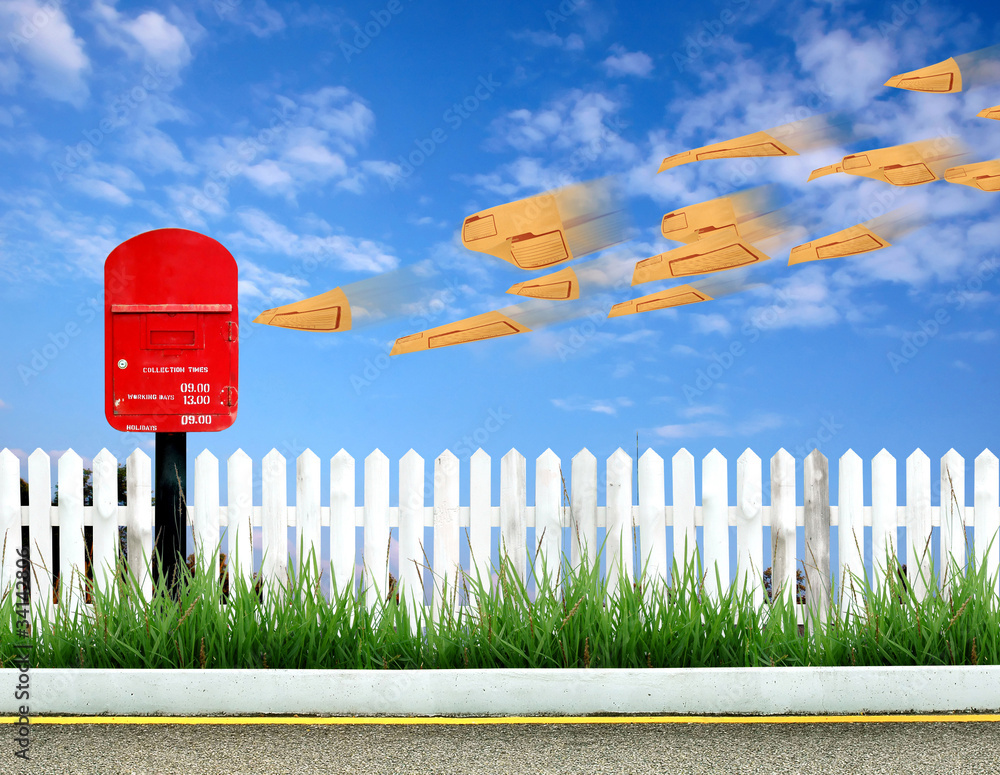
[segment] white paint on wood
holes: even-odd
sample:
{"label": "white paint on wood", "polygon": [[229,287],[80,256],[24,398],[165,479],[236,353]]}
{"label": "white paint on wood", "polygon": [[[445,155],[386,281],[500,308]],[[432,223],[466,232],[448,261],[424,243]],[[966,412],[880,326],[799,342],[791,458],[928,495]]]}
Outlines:
{"label": "white paint on wood", "polygon": [[501,524],[501,545],[500,558],[502,567],[510,563],[523,584],[526,580],[526,522],[525,518],[526,500],[526,464],[524,456],[512,448],[501,460],[500,518]]}
{"label": "white paint on wood", "polygon": [[357,514],[356,501],[356,474],[354,458],[342,448],[330,461],[330,533],[331,593],[333,597],[342,597],[354,589]]}
{"label": "white paint on wood", "polygon": [[59,604],[66,607],[71,616],[77,614],[85,597],[86,580],[84,558],[85,553],[83,499],[83,460],[71,449],[63,453],[58,462],[59,490],[58,510],[60,527],[59,534],[60,563],[59,570]]}
{"label": "white paint on wood", "polygon": [[93,460],[93,518],[92,569],[95,587],[105,594],[113,594],[117,589],[115,579],[119,550],[118,497],[118,466],[116,458],[106,449],[102,449]]}
{"label": "white paint on wood", "polygon": [[571,471],[571,514],[570,518],[571,540],[571,564],[574,569],[579,569],[583,565],[590,569],[595,567],[598,549],[597,532],[597,459],[588,449],[584,448],[572,458]]}
{"label": "white paint on wood", "polygon": [[941,459],[941,482],[940,495],[942,589],[946,594],[954,574],[964,572],[966,561],[966,540],[964,515],[965,507],[965,475],[964,458],[951,448]]}
{"label": "white paint on wood", "polygon": [[234,583],[237,578],[243,579],[249,589],[253,582],[254,565],[253,552],[253,484],[251,459],[241,448],[229,457],[227,468],[227,549],[228,553],[227,564],[230,582]]}
{"label": "white paint on wood", "polygon": [[152,580],[151,568],[153,552],[152,466],[149,456],[141,450],[136,449],[128,457],[126,463],[126,521],[128,566],[131,574],[138,584],[144,599],[149,600],[152,596]]}
{"label": "white paint on wood", "polygon": [[18,553],[21,547],[20,466],[20,462],[11,450],[4,448],[0,453],[0,551],[3,555],[0,559],[0,597],[16,584]]}
{"label": "white paint on wood", "polygon": [[411,448],[402,458],[399,465],[399,526],[398,565],[401,590],[401,603],[405,602],[410,611],[411,631],[416,632],[420,623],[420,613],[424,606],[424,595],[423,574],[426,563],[423,546],[425,487],[425,460]]}
{"label": "white paint on wood", "polygon": [[975,460],[975,484],[974,497],[975,525],[974,534],[975,562],[977,570],[985,566],[986,579],[992,579],[994,593],[1000,593],[1000,468],[997,456],[985,449]]}
{"label": "white paint on wood", "polygon": [[702,497],[705,570],[705,588],[709,599],[717,601],[728,591],[730,582],[728,496],[728,465],[726,459],[717,449],[713,449],[703,460],[702,479]]}
{"label": "white paint on wood", "polygon": [[219,512],[220,500],[219,467],[218,459],[206,449],[195,458],[194,507],[191,515],[195,560],[202,573],[214,575],[213,567],[218,564],[219,540]]}
{"label": "white paint on wood", "polygon": [[689,572],[693,575],[701,576],[701,566],[696,537],[696,512],[695,461],[693,455],[683,447],[672,457],[673,543],[673,558],[679,573],[683,577]]}
{"label": "white paint on wood", "polygon": [[262,464],[262,543],[264,550],[261,574],[266,600],[284,597],[288,584],[288,531],[287,466],[285,458],[276,449],[272,449],[264,458]]}
{"label": "white paint on wood", "polygon": [[321,462],[319,457],[308,448],[301,453],[296,462],[296,524],[298,559],[298,567],[308,585],[318,585],[322,568],[321,529]]}
{"label": "white paint on wood", "polygon": [[794,601],[797,596],[796,531],[796,504],[795,461],[791,454],[782,448],[771,458],[771,505],[770,514],[772,553],[772,594],[776,601],[779,594],[783,595],[789,600]]}
{"label": "white paint on wood", "polygon": [[50,458],[43,450],[37,448],[29,457],[28,463],[29,485],[29,558],[31,565],[31,592],[32,608],[45,617],[49,616],[52,603],[52,574],[53,570],[52,555],[51,506],[51,481]]}
{"label": "white paint on wood", "polygon": [[736,585],[740,595],[749,594],[755,607],[759,610],[763,602],[763,516],[762,493],[762,463],[760,457],[748,448],[737,460],[737,552]]}
{"label": "white paint on wood", "polygon": [[888,573],[895,573],[897,558],[897,535],[898,521],[896,501],[897,497],[897,471],[895,458],[883,448],[872,461],[872,505],[871,509],[873,576],[873,589],[882,589],[885,585]]}
{"label": "white paint on wood", "polygon": [[550,448],[536,459],[535,492],[535,538],[537,547],[534,570],[539,589],[547,589],[551,592],[555,591],[561,575],[562,542],[561,505],[562,497],[561,474],[561,460]]}
{"label": "white paint on wood", "polygon": [[607,482],[606,487],[607,521],[606,558],[607,596],[609,600],[617,596],[620,584],[633,584],[634,578],[632,516],[632,458],[619,447],[607,460]]}
{"label": "white paint on wood", "polygon": [[638,516],[640,547],[640,574],[646,599],[651,601],[655,588],[666,586],[669,568],[667,552],[665,516],[665,477],[663,458],[652,449],[647,449],[639,459],[638,468]]}
{"label": "white paint on wood", "polygon": [[906,464],[906,551],[907,579],[918,601],[923,601],[934,582],[931,576],[932,541],[932,521],[930,475],[930,459],[918,448],[908,458]]}
{"label": "white paint on wood", "polygon": [[364,509],[364,536],[363,563],[367,605],[372,609],[376,609],[380,602],[385,600],[388,593],[388,563],[390,532],[388,516],[389,506],[389,460],[380,450],[376,449],[365,460]]}
{"label": "white paint on wood", "polygon": [[470,557],[470,573],[476,581],[477,585],[481,584],[484,591],[490,591],[492,578],[491,568],[492,546],[492,499],[491,458],[484,450],[480,449],[472,455],[470,463],[470,524],[469,529]]}
{"label": "white paint on wood", "polygon": [[839,460],[838,510],[839,588],[841,611],[856,614],[863,609],[863,595],[866,574],[863,562],[864,554],[863,460],[850,448]]}
{"label": "white paint on wood", "polygon": [[460,537],[458,516],[459,504],[459,481],[460,469],[458,457],[446,450],[436,458],[434,470],[434,501],[433,508],[434,530],[434,556],[433,563],[435,594],[434,607],[436,614],[448,610],[455,612],[460,600],[461,569],[459,550]]}

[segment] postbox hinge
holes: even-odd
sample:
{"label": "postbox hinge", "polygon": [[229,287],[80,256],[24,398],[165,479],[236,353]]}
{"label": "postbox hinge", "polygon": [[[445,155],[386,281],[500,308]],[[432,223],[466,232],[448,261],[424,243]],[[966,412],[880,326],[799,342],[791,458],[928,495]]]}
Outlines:
{"label": "postbox hinge", "polygon": [[234,386],[226,386],[224,389],[225,396],[224,403],[227,407],[232,407],[236,405],[238,400],[238,389]]}
{"label": "postbox hinge", "polygon": [[230,342],[234,342],[238,340],[238,331],[239,327],[238,322],[234,321],[228,321],[228,326],[227,339],[226,341]]}

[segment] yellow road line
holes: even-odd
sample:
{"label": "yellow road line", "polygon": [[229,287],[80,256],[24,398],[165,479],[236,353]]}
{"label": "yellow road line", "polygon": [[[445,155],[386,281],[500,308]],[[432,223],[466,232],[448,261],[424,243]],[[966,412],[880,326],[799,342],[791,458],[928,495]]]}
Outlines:
{"label": "yellow road line", "polygon": [[[241,725],[488,725],[573,724],[792,724],[845,723],[921,723],[1000,722],[1000,714],[916,714],[912,715],[744,716],[644,716],[530,717],[321,717],[297,716],[233,717],[103,716],[39,716],[30,718],[30,723],[35,725]],[[2,716],[0,724],[13,724],[19,722],[15,716]]]}

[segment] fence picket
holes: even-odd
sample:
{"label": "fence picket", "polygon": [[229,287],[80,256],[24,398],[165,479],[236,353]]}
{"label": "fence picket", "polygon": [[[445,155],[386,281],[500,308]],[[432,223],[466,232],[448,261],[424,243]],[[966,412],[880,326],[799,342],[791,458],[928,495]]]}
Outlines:
{"label": "fence picket", "polygon": [[424,606],[423,572],[426,563],[423,552],[425,485],[424,473],[425,461],[415,450],[411,449],[400,460],[399,479],[398,571],[402,597],[401,602],[407,605],[411,613],[411,630],[416,633],[419,622],[419,613]]}
{"label": "fence picket", "polygon": [[60,528],[59,533],[59,604],[67,607],[71,616],[77,614],[84,599],[86,582],[84,558],[85,553],[84,532],[83,479],[83,462],[80,456],[71,449],[63,453],[58,462],[59,487],[58,512]]}
{"label": "fence picket", "polygon": [[805,563],[806,591],[807,603],[823,625],[827,621],[831,590],[830,561],[829,557],[831,517],[829,497],[828,459],[815,448],[804,460]]}
{"label": "fence picket", "polygon": [[501,460],[500,516],[501,528],[501,546],[500,557],[502,565],[511,562],[522,584],[526,581],[526,465],[524,456],[512,448]]}
{"label": "fence picket", "polygon": [[606,504],[607,502],[606,563],[607,595],[609,600],[615,597],[621,583],[630,584],[634,582],[633,559],[632,506],[632,458],[619,447],[607,461]]}
{"label": "fence picket", "polygon": [[47,618],[51,610],[53,590],[52,575],[53,569],[51,517],[51,480],[50,457],[40,449],[36,449],[29,457],[28,463],[29,483],[29,555],[31,566],[31,598],[33,610],[37,610]]}
{"label": "fence picket", "polygon": [[759,609],[763,602],[763,517],[762,494],[762,463],[760,457],[748,448],[737,460],[737,551],[736,586],[741,595],[750,592],[755,608]]}
{"label": "fence picket", "polygon": [[331,596],[342,597],[354,588],[356,544],[356,460],[342,448],[330,461],[330,496],[331,526],[329,536],[331,572]]}
{"label": "fence picket", "polygon": [[896,459],[883,448],[872,461],[872,519],[873,589],[882,589],[886,582],[887,573],[892,572],[893,565],[886,566],[886,557],[892,564],[897,558],[897,531],[898,525],[897,504],[897,479]]}
{"label": "fence picket", "polygon": [[547,449],[536,461],[535,492],[535,533],[536,549],[534,571],[540,590],[547,587],[549,591],[555,591],[561,574],[562,542],[561,506],[562,496],[560,473],[561,460],[551,449]]}
{"label": "fence picket", "polygon": [[664,459],[650,448],[639,458],[638,481],[640,557],[640,573],[643,580],[643,590],[647,600],[651,600],[655,587],[666,587],[669,567],[667,560],[665,513],[665,480]]}
{"label": "fence picket", "polygon": [[128,457],[126,463],[127,502],[126,509],[127,551],[129,569],[146,601],[152,598],[152,580],[151,568],[153,556],[153,535],[152,476],[151,461],[148,455],[137,448]]}
{"label": "fence picket", "polygon": [[286,460],[276,449],[272,449],[263,459],[262,468],[262,543],[264,550],[261,568],[261,576],[265,597],[268,600],[283,596],[288,584],[288,553],[287,474]]}
{"label": "fence picket", "polygon": [[447,610],[455,612],[459,603],[459,591],[461,583],[459,507],[459,481],[460,467],[458,458],[447,449],[435,459],[433,520],[434,532],[434,553],[433,566],[435,585],[435,614]]}
{"label": "fence picket", "polygon": [[321,462],[319,457],[308,448],[298,456],[296,463],[296,524],[298,563],[299,572],[303,574],[307,584],[319,584],[322,568],[321,527]]}
{"label": "fence picket", "polygon": [[118,503],[118,468],[116,458],[106,449],[102,449],[93,461],[93,521],[91,566],[95,587],[105,594],[112,594],[117,588],[114,582],[118,559],[119,548]]}
{"label": "fence picket", "polygon": [[364,501],[364,548],[362,557],[367,606],[373,610],[388,595],[388,561],[390,533],[389,520],[389,460],[380,450],[376,449],[365,460]]}
{"label": "fence picket", "polygon": [[795,464],[794,457],[782,448],[772,457],[770,469],[771,483],[771,524],[772,570],[771,581],[772,597],[776,600],[779,593],[788,597],[792,603],[797,601],[796,524]]}
{"label": "fence picket", "polygon": [[218,459],[206,449],[195,458],[194,507],[191,514],[195,561],[197,567],[207,574],[211,574],[213,566],[218,563],[219,539],[219,511],[220,503],[219,466]]}
{"label": "fence picket", "polygon": [[941,561],[941,588],[945,594],[950,587],[952,577],[956,571],[960,573],[964,572],[966,563],[965,502],[965,478],[964,459],[952,448],[941,459],[940,519]]}
{"label": "fence picket", "polygon": [[863,461],[853,450],[849,450],[839,459],[838,519],[839,579],[840,604],[841,611],[857,614],[861,605],[866,575],[863,560],[864,535],[863,478]]}
{"label": "fence picket", "polygon": [[20,464],[18,459],[9,449],[5,448],[0,452],[0,550],[2,557],[0,564],[0,597],[16,584],[18,552],[21,548]]}
{"label": "fence picket", "polygon": [[673,558],[682,577],[687,568],[700,576],[701,568],[696,538],[695,509],[696,494],[695,483],[695,461],[693,455],[682,447],[672,458],[673,542]]}
{"label": "fence picket", "polygon": [[703,460],[702,477],[702,501],[705,569],[705,588],[709,598],[717,601],[728,591],[730,579],[729,554],[728,473],[727,461],[717,449],[713,449]]}
{"label": "fence picket", "polygon": [[1000,533],[1000,468],[997,456],[985,449],[975,460],[975,472],[974,518],[975,522],[974,543],[977,569],[985,566],[986,578],[993,581],[994,592],[1000,593]]}
{"label": "fence picket", "polygon": [[574,569],[578,569],[583,565],[591,569],[595,567],[598,549],[597,532],[597,461],[595,456],[585,448],[572,458],[571,477],[571,562]]}
{"label": "fence picket", "polygon": [[470,463],[470,525],[469,529],[470,559],[470,574],[482,584],[482,588],[487,591],[491,589],[492,525],[492,499],[491,458],[484,450],[480,449],[472,455]]}
{"label": "fence picket", "polygon": [[934,580],[931,576],[932,541],[932,522],[930,476],[930,461],[928,456],[918,448],[906,460],[906,503],[905,510],[907,553],[906,551],[907,579],[918,601],[923,601]]}
{"label": "fence picket", "polygon": [[253,545],[253,500],[252,460],[242,449],[238,449],[228,458],[227,471],[227,566],[230,580],[233,584],[239,578],[246,582],[248,589],[252,585],[254,570]]}

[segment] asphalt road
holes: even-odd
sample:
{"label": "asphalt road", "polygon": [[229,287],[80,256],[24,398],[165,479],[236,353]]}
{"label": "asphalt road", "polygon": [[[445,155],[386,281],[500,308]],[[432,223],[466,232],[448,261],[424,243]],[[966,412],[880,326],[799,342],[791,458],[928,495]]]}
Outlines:
{"label": "asphalt road", "polygon": [[[625,773],[799,774],[984,775],[1000,772],[1000,723],[992,722],[749,724],[570,724],[461,726],[181,725],[32,725],[31,730],[31,764],[26,769],[12,756],[13,742],[0,757],[1,773],[89,774],[112,775],[119,773],[206,775],[222,774],[391,773]],[[10,739],[14,728],[6,725],[1,734]]]}

